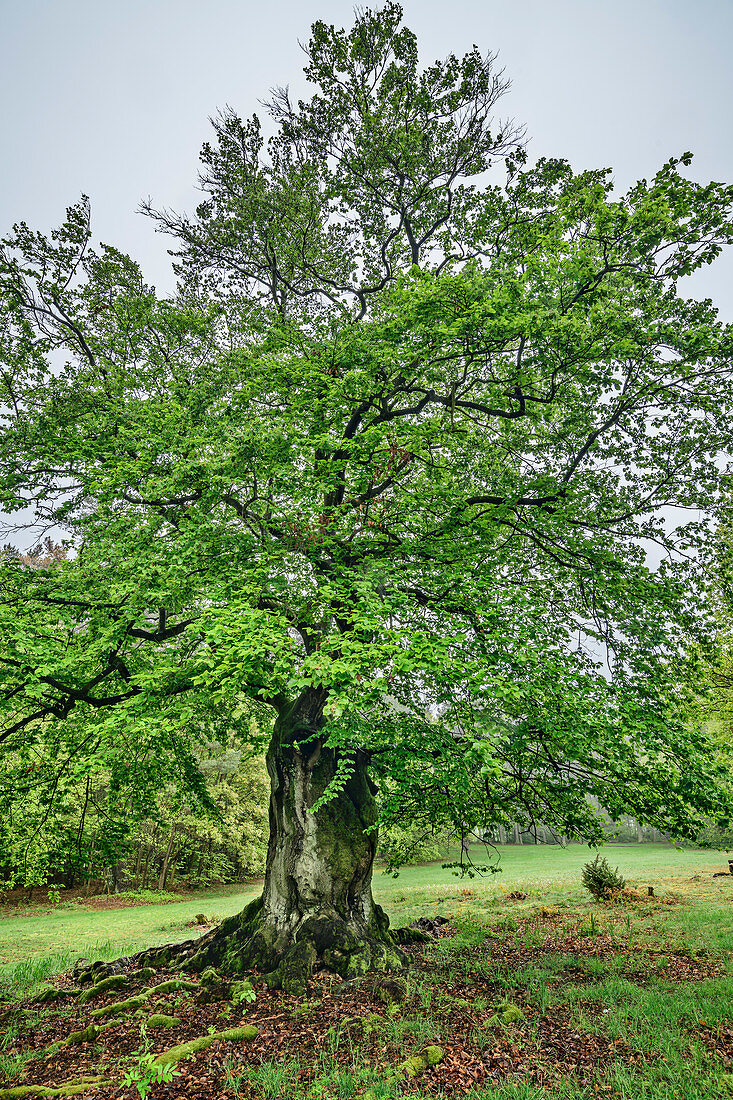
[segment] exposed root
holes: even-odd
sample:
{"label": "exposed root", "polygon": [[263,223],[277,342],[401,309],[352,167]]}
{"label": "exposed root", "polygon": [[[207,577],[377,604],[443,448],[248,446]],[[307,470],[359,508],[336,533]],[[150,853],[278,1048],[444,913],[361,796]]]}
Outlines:
{"label": "exposed root", "polygon": [[400,927],[391,931],[391,935],[397,944],[402,945],[414,943],[423,943],[432,942],[434,938],[431,934],[412,927]]}
{"label": "exposed root", "polygon": [[72,1032],[64,1039],[51,1044],[48,1048],[48,1054],[56,1053],[63,1048],[81,1042],[94,1042],[107,1025],[97,1025],[93,1023],[81,1030]]}
{"label": "exposed root", "polygon": [[78,998],[78,1002],[80,1005],[105,994],[110,990],[123,989],[128,989],[130,986],[130,980],[123,974],[118,974],[101,980],[94,985],[80,992]]}
{"label": "exposed root", "polygon": [[169,992],[191,991],[195,991],[199,989],[198,983],[188,981],[181,979],[172,979],[148,988],[151,994],[161,994]]}
{"label": "exposed root", "polygon": [[154,1014],[147,1018],[146,1025],[149,1028],[157,1028],[155,1027],[169,1028],[178,1027],[181,1023],[181,1018],[162,1014]]}
{"label": "exposed root", "polygon": [[[104,975],[125,974],[135,967],[159,967],[202,974],[210,967],[216,967],[227,975],[240,975],[255,968],[262,974],[268,986],[298,995],[306,994],[314,968],[320,965],[348,980],[362,976],[371,971],[395,971],[404,969],[409,959],[390,932],[388,919],[379,906],[375,906],[368,927],[356,929],[333,911],[311,916],[303,920],[294,935],[286,940],[262,918],[262,898],[252,902],[239,914],[229,918],[200,938],[148,949],[133,956],[121,958],[112,963],[96,963],[91,969],[98,985]],[[419,934],[410,938],[424,938]]]}
{"label": "exposed root", "polygon": [[79,989],[59,989],[49,985],[41,990],[32,1000],[41,1003],[46,1003],[54,1001],[67,999],[78,996]]}
{"label": "exposed root", "polygon": [[55,1087],[27,1085],[17,1086],[5,1089],[0,1089],[0,1100],[21,1100],[26,1097],[70,1097],[80,1095],[93,1087],[108,1083],[102,1077],[82,1078],[75,1082],[69,1082],[61,1086]]}
{"label": "exposed root", "polygon": [[103,1018],[127,1013],[142,1007],[151,997],[169,992],[178,992],[183,990],[194,991],[199,990],[199,985],[182,979],[173,979],[151,987],[146,987],[138,994],[123,1001],[115,1002],[97,1009],[92,1010],[91,1016],[95,1018]]}
{"label": "exposed root", "polygon": [[164,1066],[176,1063],[189,1055],[205,1049],[217,1041],[247,1041],[257,1037],[258,1029],[250,1024],[240,1028],[229,1029],[197,1038],[173,1047],[157,1056],[152,1064]]}
{"label": "exposed root", "polygon": [[120,1002],[115,1002],[109,1005],[91,1011],[91,1016],[95,1018],[105,1018],[111,1016],[122,1015],[141,1007],[149,1000],[152,994],[153,990],[147,990],[136,996]]}

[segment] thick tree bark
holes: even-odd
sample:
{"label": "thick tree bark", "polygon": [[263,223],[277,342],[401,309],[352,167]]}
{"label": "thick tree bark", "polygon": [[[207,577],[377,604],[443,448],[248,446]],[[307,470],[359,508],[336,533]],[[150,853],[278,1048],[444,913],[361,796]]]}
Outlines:
{"label": "thick tree bark", "polygon": [[[182,968],[198,970],[213,964],[232,974],[257,967],[272,987],[303,993],[314,966],[323,966],[349,979],[373,970],[396,970],[408,960],[390,934],[388,918],[371,897],[372,867],[377,845],[375,789],[368,775],[366,755],[358,752],[346,759],[325,745],[318,700],[310,697],[280,714],[266,759],[271,781],[270,834],[263,896],[199,940],[182,945],[176,959]],[[337,790],[334,796],[314,812],[314,807],[335,777]],[[146,953],[154,961],[155,950]]]}

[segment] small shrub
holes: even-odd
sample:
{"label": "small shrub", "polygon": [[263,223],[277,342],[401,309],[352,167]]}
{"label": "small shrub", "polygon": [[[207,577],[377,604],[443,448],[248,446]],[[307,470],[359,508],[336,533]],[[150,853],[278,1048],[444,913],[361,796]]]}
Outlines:
{"label": "small shrub", "polygon": [[618,873],[618,868],[612,871],[607,861],[598,854],[593,861],[584,865],[582,872],[582,882],[586,889],[596,898],[605,898],[624,889],[627,881]]}
{"label": "small shrub", "polygon": [[173,1064],[159,1065],[154,1064],[155,1055],[148,1052],[140,1055],[137,1064],[127,1072],[122,1083],[128,1087],[134,1085],[137,1089],[139,1097],[144,1100],[148,1093],[155,1084],[172,1082],[174,1076],[179,1076],[181,1071],[177,1070]]}

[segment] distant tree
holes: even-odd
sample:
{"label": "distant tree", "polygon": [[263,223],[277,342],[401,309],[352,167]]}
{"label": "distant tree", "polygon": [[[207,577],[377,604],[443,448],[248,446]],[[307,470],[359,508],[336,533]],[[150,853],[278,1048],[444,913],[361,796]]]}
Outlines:
{"label": "distant tree", "polygon": [[[5,242],[0,339],[5,426],[0,458],[2,508],[35,508],[38,523],[63,527],[76,553],[46,572],[3,564],[0,621],[4,746],[21,755],[41,723],[53,730],[61,762],[114,750],[125,738],[180,783],[201,786],[190,740],[225,741],[245,698],[275,718],[266,760],[271,780],[270,835],[264,896],[183,954],[194,969],[212,961],[234,970],[255,964],[287,989],[302,990],[315,958],[345,975],[400,965],[403,957],[370,890],[380,787],[382,816],[459,832],[539,820],[566,836],[603,837],[589,794],[615,819],[625,813],[681,836],[694,833],[701,818],[724,812],[721,774],[702,731],[690,723],[690,635],[699,630],[705,522],[672,528],[668,508],[707,510],[718,495],[717,455],[730,444],[733,406],[730,335],[709,303],[682,298],[677,284],[731,242],[732,188],[685,179],[686,154],[615,198],[608,171],[575,172],[561,159],[526,167],[517,129],[493,120],[506,81],[478,50],[422,68],[397,4],[362,12],[348,32],[316,22],[307,51],[311,99],[295,103],[281,90],[269,104],[274,135],[265,145],[258,120],[223,114],[202,154],[204,199],[193,218],[147,210],[175,240],[179,289],[172,300],[159,300],[132,260],[110,246],[92,249],[86,199],[50,238],[19,225]],[[658,570],[645,565],[645,548],[653,543],[663,554]]]}

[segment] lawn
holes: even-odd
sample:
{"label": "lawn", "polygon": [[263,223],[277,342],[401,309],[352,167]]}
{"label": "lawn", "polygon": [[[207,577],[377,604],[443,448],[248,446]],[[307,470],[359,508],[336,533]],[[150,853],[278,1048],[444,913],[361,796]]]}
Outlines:
{"label": "lawn", "polygon": [[[713,871],[728,868],[721,852],[679,851],[668,845],[625,845],[604,852],[641,895],[612,905],[593,901],[580,885],[580,869],[589,858],[588,848],[535,846],[501,848],[501,873],[460,880],[438,864],[404,869],[398,878],[375,873],[375,895],[389,912],[394,927],[438,914],[451,918],[434,940],[411,947],[413,964],[398,994],[365,984],[340,990],[325,973],[303,1001],[258,988],[253,1002],[234,1003],[202,997],[193,990],[144,990],[170,976],[162,972],[141,989],[143,1000],[128,1014],[110,1015],[103,1042],[88,1040],[49,1051],[49,1044],[90,1025],[95,1005],[108,1006],[121,997],[113,991],[81,1006],[75,998],[44,1004],[30,1003],[7,1016],[4,1044],[0,1050],[0,1100],[3,1082],[15,1089],[71,1081],[89,1099],[114,1096],[132,1099],[141,1095],[134,1082],[119,1090],[123,1072],[144,1072],[144,1057],[204,1035],[207,1047],[177,1065],[170,1082],[153,1085],[148,1100],[390,1100],[402,1096],[469,1096],[471,1100],[579,1100],[586,1097],[613,1097],[621,1100],[711,1100],[733,1094],[733,877],[713,878]],[[37,982],[73,964],[78,955],[112,957],[143,947],[197,935],[189,925],[201,911],[210,917],[232,914],[257,892],[253,883],[247,890],[218,889],[170,903],[97,911],[77,905],[0,919],[0,957],[7,996],[37,993]],[[253,1024],[258,1034],[248,1042],[221,1033],[234,1026]],[[151,1013],[167,1013],[179,1021],[169,1032],[156,1030]],[[440,1050],[436,1065],[425,1065],[426,1050]]]}
{"label": "lawn", "polygon": [[[11,909],[0,922],[0,983],[7,982],[27,960],[38,961],[38,968],[28,972],[45,976],[70,965],[81,956],[112,958],[153,945],[181,940],[199,933],[190,924],[200,912],[214,921],[236,913],[260,891],[257,883],[243,889],[228,887],[199,892],[184,901],[97,910],[75,903],[53,909],[33,907],[16,916]],[[374,893],[396,926],[437,910],[466,915],[500,903],[508,893],[518,889],[529,892],[530,898],[549,903],[572,898],[580,903],[586,897],[580,883],[580,870],[592,855],[586,846],[506,846],[498,848],[501,872],[463,879],[438,864],[407,867],[395,878],[377,869],[374,878]],[[668,844],[616,845],[604,852],[629,880],[642,886],[653,885],[659,890],[684,887],[694,893],[693,877],[699,873],[709,879],[711,870],[725,870],[728,864],[722,853],[697,850],[679,850]],[[708,891],[724,900],[730,893],[727,878],[707,881]],[[477,867],[486,863],[487,855],[483,847],[473,846],[471,856]]]}

